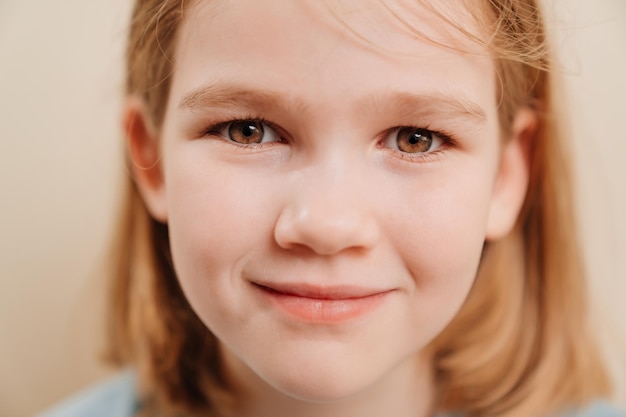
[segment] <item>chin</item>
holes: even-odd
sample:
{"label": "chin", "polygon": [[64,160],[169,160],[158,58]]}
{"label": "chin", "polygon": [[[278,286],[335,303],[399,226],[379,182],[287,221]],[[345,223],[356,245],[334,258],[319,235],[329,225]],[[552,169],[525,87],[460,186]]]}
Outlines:
{"label": "chin", "polygon": [[327,356],[323,357],[311,358],[307,361],[300,361],[286,360],[277,366],[269,366],[265,369],[257,369],[257,375],[275,390],[291,398],[310,403],[334,403],[355,395],[365,390],[383,377],[386,371],[381,367],[376,367],[371,363],[360,363],[356,361],[351,362],[343,358],[336,358],[332,360]]}
{"label": "chin", "polygon": [[367,384],[363,381],[349,380],[331,377],[327,378],[307,378],[305,375],[300,377],[292,379],[276,381],[267,381],[273,388],[285,395],[292,398],[303,402],[319,404],[335,403],[359,393],[365,389]]}

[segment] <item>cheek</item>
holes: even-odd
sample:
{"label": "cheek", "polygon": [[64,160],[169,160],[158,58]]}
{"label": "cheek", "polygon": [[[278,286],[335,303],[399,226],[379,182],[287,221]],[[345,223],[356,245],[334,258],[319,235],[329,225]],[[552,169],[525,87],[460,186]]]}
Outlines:
{"label": "cheek", "polygon": [[418,192],[404,193],[402,201],[396,204],[395,214],[389,224],[395,238],[393,242],[396,251],[402,259],[411,276],[415,290],[413,294],[413,304],[416,317],[428,317],[442,323],[451,319],[465,299],[474,281],[484,242],[491,192],[492,175],[488,168],[474,170],[474,176],[451,176],[447,178],[440,177],[429,186],[428,178],[421,182]]}
{"label": "cheek", "polygon": [[173,249],[179,252],[202,254],[205,260],[209,257],[217,261],[221,260],[232,263],[233,258],[239,257],[256,248],[267,244],[271,232],[273,212],[277,201],[266,196],[276,196],[271,182],[248,176],[241,170],[235,170],[228,165],[207,157],[203,158],[193,154],[186,159],[183,151],[178,160],[170,163],[173,167],[168,173],[166,180],[170,231]]}
{"label": "cheek", "polygon": [[[257,178],[253,179],[243,173],[230,169],[215,159],[205,161],[196,155],[185,158],[181,155],[180,160],[170,160],[171,169],[167,173],[168,220],[172,255],[175,269],[184,292],[197,313],[204,319],[217,316],[226,317],[226,312],[235,320],[244,318],[248,309],[243,300],[234,296],[242,284],[238,278],[247,259],[268,248],[272,243],[272,233],[278,198],[269,199],[266,195],[277,195],[272,191],[273,184]],[[237,312],[236,316],[232,316],[232,312]]]}

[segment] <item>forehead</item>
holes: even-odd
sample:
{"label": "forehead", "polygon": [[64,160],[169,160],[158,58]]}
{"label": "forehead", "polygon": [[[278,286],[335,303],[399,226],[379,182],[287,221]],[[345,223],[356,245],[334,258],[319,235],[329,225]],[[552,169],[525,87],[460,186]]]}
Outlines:
{"label": "forehead", "polygon": [[[313,23],[319,24],[344,35],[351,34],[353,39],[383,46],[390,41],[390,35],[398,41],[402,32],[405,36],[404,42],[415,38],[430,39],[454,48],[481,53],[481,48],[471,42],[466,42],[472,37],[478,39],[487,37],[484,26],[486,22],[487,12],[482,1],[474,0],[459,0],[452,2],[438,3],[422,0],[266,0],[262,1],[242,0],[236,2],[225,0],[190,0],[186,5],[185,15],[187,22],[195,16],[207,13],[217,19],[213,24],[230,19],[239,20],[247,26],[254,22],[246,21],[246,16],[254,16],[257,23],[261,24],[285,17],[296,19],[298,15]],[[234,34],[245,28],[240,26],[229,28]]]}
{"label": "forehead", "polygon": [[495,94],[491,86],[495,85],[493,63],[487,50],[471,37],[482,37],[479,26],[463,2],[450,2],[444,10],[414,1],[337,0],[333,1],[307,0],[241,0],[236,2],[221,0],[197,0],[187,9],[176,48],[174,86],[184,90],[204,84],[224,81],[255,85],[320,102],[329,102],[370,90],[379,92],[416,90],[420,93],[457,94],[469,95],[483,104],[493,101]]}

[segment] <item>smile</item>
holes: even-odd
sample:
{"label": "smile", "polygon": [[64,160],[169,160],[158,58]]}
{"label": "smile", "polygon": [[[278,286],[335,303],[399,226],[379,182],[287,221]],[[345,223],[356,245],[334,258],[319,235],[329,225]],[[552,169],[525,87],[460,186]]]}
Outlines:
{"label": "smile", "polygon": [[379,307],[393,290],[379,290],[348,286],[322,287],[303,284],[263,284],[252,282],[253,286],[262,297],[283,313],[301,321],[313,323],[326,324],[345,322],[362,316]]}

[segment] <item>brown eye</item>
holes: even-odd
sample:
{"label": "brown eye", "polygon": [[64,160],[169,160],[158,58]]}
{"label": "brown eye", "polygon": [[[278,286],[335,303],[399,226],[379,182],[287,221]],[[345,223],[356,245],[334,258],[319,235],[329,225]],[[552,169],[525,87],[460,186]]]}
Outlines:
{"label": "brown eye", "polygon": [[228,127],[228,137],[234,142],[242,144],[257,144],[263,142],[265,132],[264,131],[263,123],[255,120],[245,120],[243,121],[235,121],[230,123]]}
{"label": "brown eye", "polygon": [[432,148],[436,138],[431,131],[422,128],[404,127],[396,131],[395,135],[396,137],[396,145],[398,150],[407,153],[423,153],[428,152]]}
{"label": "brown eye", "polygon": [[225,121],[207,129],[205,134],[213,136],[218,136],[229,142],[244,146],[248,145],[252,147],[271,142],[282,142],[281,136],[271,127],[269,123],[261,119],[233,119],[235,120]]}

